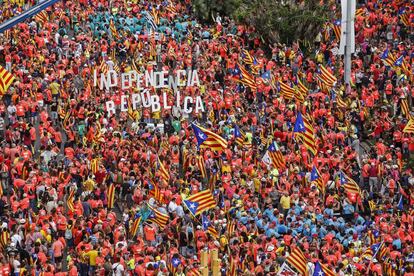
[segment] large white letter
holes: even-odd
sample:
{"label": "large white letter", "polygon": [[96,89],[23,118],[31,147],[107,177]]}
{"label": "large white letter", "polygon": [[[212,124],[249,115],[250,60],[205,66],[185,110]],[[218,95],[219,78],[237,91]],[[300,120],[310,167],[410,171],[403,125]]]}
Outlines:
{"label": "large white letter", "polygon": [[95,68],[94,71],[94,85],[92,86],[96,87],[97,85],[97,72]]}
{"label": "large white letter", "polygon": [[151,96],[148,90],[143,90],[145,91],[141,92],[141,99],[143,107],[147,108],[151,106]]}
{"label": "large white letter", "polygon": [[110,81],[110,87],[116,87],[118,84],[118,77],[116,71],[112,70],[111,69],[108,73],[108,77]]}
{"label": "large white letter", "polygon": [[177,83],[175,79],[174,80],[174,76],[170,75],[168,78],[168,86],[169,88],[175,90],[173,91],[177,91]]}
{"label": "large white letter", "polygon": [[177,90],[176,95],[176,105],[179,109],[180,107],[181,102],[179,101],[181,101],[180,92],[181,91]]}
{"label": "large white letter", "polygon": [[132,84],[131,75],[130,73],[122,73],[121,76],[121,89],[124,90],[130,88]]}
{"label": "large white letter", "polygon": [[111,100],[109,101],[107,101],[106,104],[106,108],[108,116],[108,118],[113,114],[115,114],[115,105],[113,101]]}
{"label": "large white letter", "polygon": [[128,102],[127,100],[129,96],[127,95],[122,95],[121,98],[121,112],[129,111],[128,110]]}
{"label": "large white letter", "polygon": [[163,72],[162,70],[163,81],[164,82],[160,83],[162,88],[165,88],[169,86],[169,80],[168,76],[169,72],[164,70]]}
{"label": "large white letter", "polygon": [[134,70],[135,74],[137,85],[138,90],[142,90],[144,88],[141,85],[143,81],[143,74],[137,74]]}
{"label": "large white letter", "polygon": [[132,104],[132,107],[135,111],[137,108],[137,106],[141,101],[140,95],[137,93],[133,93],[135,94],[132,94],[131,100]]}
{"label": "large white letter", "polygon": [[151,102],[152,108],[152,112],[157,112],[161,110],[160,100],[158,95],[151,95]]}
{"label": "large white letter", "polygon": [[146,87],[150,87],[149,86],[155,87],[154,72],[155,71],[148,72],[150,71],[145,71],[145,81]]}
{"label": "large white letter", "polygon": [[193,101],[192,97],[186,96],[184,99],[184,112],[188,114],[192,112],[192,107],[188,108],[188,102],[193,103]]}
{"label": "large white letter", "polygon": [[190,86],[195,86],[195,85],[199,86],[200,85],[199,80],[199,79],[198,75],[197,70],[193,70],[191,76],[191,81]]}
{"label": "large white letter", "polygon": [[163,108],[167,110],[167,109],[171,109],[171,106],[168,105],[168,100],[167,93],[165,92],[163,92]]}
{"label": "large white letter", "polygon": [[105,74],[101,73],[101,76],[99,88],[101,90],[106,89],[104,90],[109,90],[111,82],[110,76],[109,72],[105,77]]}
{"label": "large white letter", "polygon": [[195,109],[195,113],[197,114],[200,112],[198,111],[204,112],[204,107],[202,101],[201,96],[197,96],[196,98]]}

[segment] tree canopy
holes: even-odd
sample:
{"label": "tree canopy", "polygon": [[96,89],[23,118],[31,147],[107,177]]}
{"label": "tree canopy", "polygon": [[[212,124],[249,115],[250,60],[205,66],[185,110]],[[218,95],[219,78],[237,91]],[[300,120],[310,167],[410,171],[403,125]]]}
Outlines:
{"label": "tree canopy", "polygon": [[329,6],[320,5],[320,0],[295,1],[261,0],[193,0],[193,6],[197,15],[201,20],[208,21],[212,20],[212,15],[218,14],[231,17],[238,23],[244,23],[255,28],[262,37],[271,43],[275,42],[290,43],[294,41],[313,41],[325,22],[332,18],[330,14]]}

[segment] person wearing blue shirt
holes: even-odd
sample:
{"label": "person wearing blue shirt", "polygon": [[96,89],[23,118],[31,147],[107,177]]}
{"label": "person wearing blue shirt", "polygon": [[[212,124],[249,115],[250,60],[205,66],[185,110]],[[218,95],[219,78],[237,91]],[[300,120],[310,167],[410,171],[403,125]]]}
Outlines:
{"label": "person wearing blue shirt", "polygon": [[397,250],[401,250],[402,244],[401,245],[401,240],[399,239],[397,239],[392,242],[393,247],[395,246]]}
{"label": "person wearing blue shirt", "polygon": [[278,225],[277,230],[278,234],[281,234],[282,235],[287,233],[288,227],[287,229],[286,224],[285,226],[283,221]]}
{"label": "person wearing blue shirt", "polygon": [[264,221],[262,217],[256,217],[255,219],[256,225],[259,229],[263,229],[264,223]]}
{"label": "person wearing blue shirt", "polygon": [[268,206],[268,209],[267,207],[263,213],[264,218],[265,217],[270,217],[268,216],[273,215],[273,208],[270,206]]}
{"label": "person wearing blue shirt", "polygon": [[328,209],[327,207],[324,211],[324,214],[326,214],[331,217],[335,214],[334,213],[333,209],[332,209],[328,207]]}
{"label": "person wearing blue shirt", "polygon": [[355,210],[354,206],[349,203],[345,203],[343,207],[343,214],[346,215],[351,215],[353,214]]}

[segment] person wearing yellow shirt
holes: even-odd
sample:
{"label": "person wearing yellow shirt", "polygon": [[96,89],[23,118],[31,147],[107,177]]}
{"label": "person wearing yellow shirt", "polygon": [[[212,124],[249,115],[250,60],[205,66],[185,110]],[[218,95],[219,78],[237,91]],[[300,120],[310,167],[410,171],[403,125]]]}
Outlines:
{"label": "person wearing yellow shirt", "polygon": [[93,191],[95,185],[95,181],[91,178],[88,178],[88,179],[84,181],[83,185],[84,185],[86,191]]}
{"label": "person wearing yellow shirt", "polygon": [[285,218],[290,208],[290,204],[291,200],[290,195],[286,192],[285,191],[280,199],[280,205],[283,211],[284,216]]}
{"label": "person wearing yellow shirt", "polygon": [[92,249],[83,255],[89,259],[89,270],[93,276],[96,269],[96,260],[99,255],[99,253],[96,248],[96,245],[94,245]]}
{"label": "person wearing yellow shirt", "polygon": [[55,98],[57,98],[59,95],[60,88],[60,84],[59,84],[55,81],[51,83],[49,87],[50,87],[52,96]]}

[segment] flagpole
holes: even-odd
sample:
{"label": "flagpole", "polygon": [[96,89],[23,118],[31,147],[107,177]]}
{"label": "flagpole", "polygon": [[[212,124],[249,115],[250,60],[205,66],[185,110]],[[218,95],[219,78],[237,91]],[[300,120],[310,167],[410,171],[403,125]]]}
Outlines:
{"label": "flagpole", "polygon": [[369,273],[371,269],[371,267],[373,260],[376,256],[380,250],[384,242],[385,241],[382,241],[378,248],[377,252],[375,252],[375,253],[372,257],[369,263],[368,268],[367,274],[369,275]]}
{"label": "flagpole", "polygon": [[[351,77],[351,67],[352,61],[351,59],[352,45],[355,41],[352,41],[352,29],[354,25],[353,22],[353,17],[352,12],[354,3],[352,3],[356,0],[343,0],[342,5],[346,4],[346,29],[345,33],[346,39],[345,49],[344,66],[344,77],[345,83],[346,85],[350,85]],[[344,16],[341,17],[344,18]]]}

